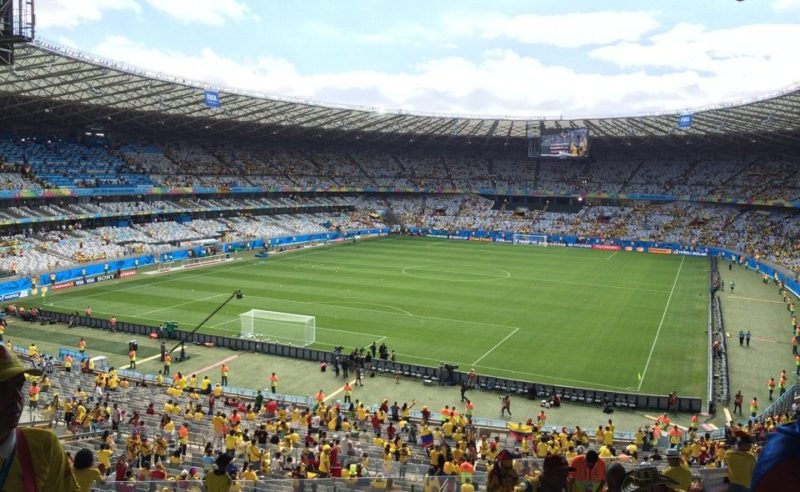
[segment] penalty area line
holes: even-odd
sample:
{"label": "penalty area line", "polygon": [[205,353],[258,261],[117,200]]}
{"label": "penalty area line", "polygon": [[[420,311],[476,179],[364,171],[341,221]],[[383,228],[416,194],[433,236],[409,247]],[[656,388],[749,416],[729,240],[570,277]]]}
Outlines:
{"label": "penalty area line", "polygon": [[154,313],[172,309],[183,306],[195,303],[200,302],[206,301],[218,297],[226,295],[221,293],[205,297],[191,300],[184,302],[140,313],[134,315],[130,315],[131,317],[138,318]]}

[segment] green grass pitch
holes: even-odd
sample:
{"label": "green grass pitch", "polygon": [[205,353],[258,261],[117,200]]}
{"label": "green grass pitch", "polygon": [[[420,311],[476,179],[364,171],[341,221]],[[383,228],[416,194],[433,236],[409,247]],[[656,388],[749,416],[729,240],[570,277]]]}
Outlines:
{"label": "green grass pitch", "polygon": [[[207,323],[204,332],[231,335],[239,333],[239,314],[255,308],[316,316],[316,348],[363,347],[381,340],[398,353],[399,361],[435,366],[444,361],[458,364],[463,371],[473,366],[479,373],[554,384],[664,394],[676,389],[682,395],[704,397],[707,380],[706,350],[708,259],[566,248],[406,238],[390,238],[307,250],[261,259],[250,257],[213,267],[156,275],[139,275],[133,279],[50,293],[43,299],[47,309],[82,312],[90,304],[97,316],[155,325],[168,320],[178,320],[182,329],[192,329],[238,287],[245,293],[244,299],[233,301]],[[42,298],[26,300],[27,305],[42,304]]]}

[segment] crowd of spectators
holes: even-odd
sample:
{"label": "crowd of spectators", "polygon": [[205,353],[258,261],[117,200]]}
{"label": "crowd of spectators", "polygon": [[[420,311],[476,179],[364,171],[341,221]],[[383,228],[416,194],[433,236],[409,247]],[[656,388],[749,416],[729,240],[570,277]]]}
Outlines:
{"label": "crowd of spectators", "polygon": [[[615,206],[586,203],[578,209],[557,212],[546,207],[520,206],[503,199],[494,200],[476,195],[430,195],[411,195],[307,198],[300,196],[237,199],[233,198],[187,198],[176,201],[164,200],[124,202],[51,203],[37,206],[13,206],[0,211],[0,217],[11,221],[23,218],[52,221],[84,215],[134,218],[127,226],[83,227],[81,221],[66,221],[7,237],[0,249],[0,269],[22,273],[45,270],[91,259],[117,258],[135,252],[162,252],[178,242],[225,237],[232,239],[266,238],[321,232],[328,230],[367,228],[386,223],[379,215],[389,210],[406,227],[432,228],[445,230],[476,229],[562,236],[567,235],[701,245],[720,246],[800,272],[800,224],[794,211],[787,209],[745,209],[725,205],[684,202],[627,204]],[[159,213],[199,213],[225,210],[227,217],[201,218],[182,223],[158,217]],[[347,207],[341,212],[299,214],[303,206]],[[271,209],[294,209],[292,214],[260,215],[252,212]]]}
{"label": "crowd of spectators", "polygon": [[577,236],[679,243],[686,245],[720,246],[800,272],[800,222],[794,210],[774,209],[742,209],[724,205],[680,202],[611,206],[586,204],[577,211],[549,211],[546,207],[538,209],[508,206],[501,200],[495,201],[474,195],[425,195],[389,199],[389,206],[406,226],[449,230],[476,229],[495,231],[512,231],[560,236],[569,235]]}
{"label": "crowd of spectators", "polygon": [[234,144],[225,143],[203,144],[182,141],[126,143],[118,146],[80,144],[74,141],[6,137],[0,138],[0,162],[10,169],[26,166],[32,175],[23,178],[6,172],[0,173],[0,187],[6,189],[37,189],[43,183],[50,187],[104,187],[145,185],[218,188],[259,186],[316,189],[344,186],[360,188],[379,186],[479,190],[527,189],[569,194],[599,193],[656,194],[699,197],[719,196],[746,199],[794,200],[800,198],[800,180],[794,171],[795,161],[782,156],[750,156],[717,154],[712,159],[686,153],[667,156],[605,155],[582,161],[541,161],[512,157],[500,151],[478,155],[457,151],[438,153],[418,151],[330,150],[308,150],[280,145]]}
{"label": "crowd of spectators", "polygon": [[[57,139],[16,138],[0,137],[0,188],[36,190],[46,186],[94,187],[151,185],[207,187],[224,191],[234,187],[251,187],[321,189],[344,187],[420,187],[436,191],[457,188],[506,190],[510,188],[549,191],[562,194],[586,193],[667,194],[679,196],[793,200],[800,198],[800,182],[791,160],[779,155],[764,157],[720,155],[708,160],[687,154],[668,157],[605,156],[583,161],[537,161],[509,157],[498,151],[476,156],[455,150],[446,154],[365,150],[315,150],[263,145],[201,144],[181,141],[128,143],[115,147]],[[372,206],[358,208],[359,219],[332,216],[333,221],[347,228],[371,222],[369,213],[376,209],[393,209],[403,225],[449,229],[486,229],[562,235],[590,235],[609,238],[638,239],[722,246],[800,271],[797,234],[800,227],[793,209],[775,207],[761,210],[692,202],[653,204],[644,201],[611,206],[601,204],[564,212],[547,207],[534,209],[468,195],[400,196],[363,200]],[[53,199],[45,205],[11,204],[0,209],[0,221],[68,221],[75,216],[127,214],[151,223],[116,232],[104,230],[98,245],[111,258],[127,253],[114,245],[125,242],[139,250],[157,235],[167,243],[224,232],[243,237],[315,230],[306,223],[318,218],[309,217],[235,221],[222,219],[219,225],[198,223],[194,229],[168,220],[151,220],[154,212],[190,212],[217,207],[227,210],[272,207],[297,203],[301,198],[191,198],[181,200],[57,202]],[[17,271],[60,265],[77,255],[87,258],[102,256],[102,251],[81,251],[80,240],[74,248],[68,230],[66,237],[39,239],[39,243],[58,243],[38,248],[26,259],[5,259],[0,268],[7,269],[14,263]],[[0,255],[7,257],[31,248],[26,244],[0,250]],[[78,236],[85,244],[96,245],[91,233],[85,230]],[[24,235],[36,244],[33,228]]]}
{"label": "crowd of spectators", "polygon": [[[240,199],[185,199],[177,202],[165,201],[135,202],[105,202],[68,205],[47,205],[35,207],[12,207],[7,210],[9,217],[47,217],[54,213],[65,216],[85,214],[102,214],[127,219],[132,216],[137,220],[121,225],[106,225],[88,228],[80,221],[59,222],[49,227],[30,228],[21,233],[5,237],[0,244],[0,270],[12,275],[24,275],[47,272],[83,263],[119,258],[135,254],[160,253],[173,250],[180,244],[190,244],[194,241],[211,240],[229,241],[283,237],[332,231],[342,231],[383,226],[383,221],[376,213],[367,208],[353,209],[350,200],[341,197],[310,199],[299,197]],[[155,212],[218,212],[228,210],[228,216],[177,221],[154,215]],[[341,211],[302,213],[296,211],[305,207],[335,207],[339,207]],[[284,210],[292,208],[294,213],[262,215],[251,213],[270,209]]]}
{"label": "crowd of spectators", "polygon": [[[463,401],[463,408],[430,409],[421,402],[397,402],[387,389],[387,398],[373,402],[359,400],[359,390],[343,379],[344,402],[318,392],[307,404],[289,403],[277,391],[281,378],[293,376],[271,374],[271,391],[259,391],[254,397],[243,398],[222,384],[228,376],[223,365],[220,379],[177,373],[165,377],[161,372],[140,383],[115,369],[96,370],[91,361],[54,361],[32,344],[24,352],[41,372],[39,377],[30,377],[26,392],[38,405],[30,405],[30,416],[51,422],[57,432],[84,438],[64,441],[79,482],[89,474],[99,487],[105,482],[118,490],[133,490],[137,483],[167,482],[181,490],[200,486],[216,468],[244,490],[275,490],[284,486],[274,480],[290,479],[294,489],[314,489],[314,482],[301,486],[297,480],[341,479],[343,486],[359,489],[391,489],[398,484],[422,486],[422,490],[473,490],[466,483],[490,490],[513,490],[514,484],[534,487],[555,479],[593,490],[622,490],[614,480],[631,482],[649,468],[652,479],[672,486],[666,490],[704,490],[702,480],[750,487],[755,466],[767,439],[780,425],[797,419],[798,411],[740,424],[732,423],[716,438],[699,427],[697,415],[686,428],[676,425],[667,413],[622,433],[609,418],[593,429],[549,424],[546,409],[501,428],[475,425],[471,400]],[[494,488],[500,472],[512,488]]]}

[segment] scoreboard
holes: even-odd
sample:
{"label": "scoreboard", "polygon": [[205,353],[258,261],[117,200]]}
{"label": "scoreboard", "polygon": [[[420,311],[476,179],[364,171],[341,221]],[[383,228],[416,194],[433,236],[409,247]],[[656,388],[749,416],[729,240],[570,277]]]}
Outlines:
{"label": "scoreboard", "polygon": [[556,130],[542,134],[540,138],[540,157],[569,158],[578,158],[587,156],[589,143],[588,129],[584,128],[573,128]]}

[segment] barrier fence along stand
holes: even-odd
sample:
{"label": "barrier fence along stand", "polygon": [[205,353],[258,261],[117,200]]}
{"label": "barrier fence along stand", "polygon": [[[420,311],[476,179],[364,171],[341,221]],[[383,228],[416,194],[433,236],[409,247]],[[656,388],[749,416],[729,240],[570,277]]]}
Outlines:
{"label": "barrier fence along stand", "polygon": [[[480,376],[479,387],[483,389],[509,392],[535,399],[542,399],[557,392],[562,396],[562,401],[598,406],[608,403],[613,407],[622,408],[668,411],[668,397],[664,395],[655,395],[636,393],[615,392],[567,386],[536,383],[532,381],[516,380],[490,376]],[[219,347],[256,352],[317,362],[324,361],[332,363],[335,357],[331,352],[308,348],[222,336],[176,330],[175,338],[193,344],[211,343]],[[404,376],[413,377],[421,382],[425,379],[439,379],[439,369],[434,367],[388,361],[378,359],[371,362],[376,372],[393,374],[395,370],[400,370]],[[158,327],[129,323],[119,322],[116,330],[146,337],[151,333],[158,332]],[[702,411],[702,399],[697,397],[679,397],[679,411],[684,412],[698,413]],[[101,318],[78,316],[79,325],[100,329],[109,329],[109,321]],[[40,314],[66,324],[71,314],[41,310]],[[456,386],[467,380],[467,373],[453,371],[453,382]]]}

